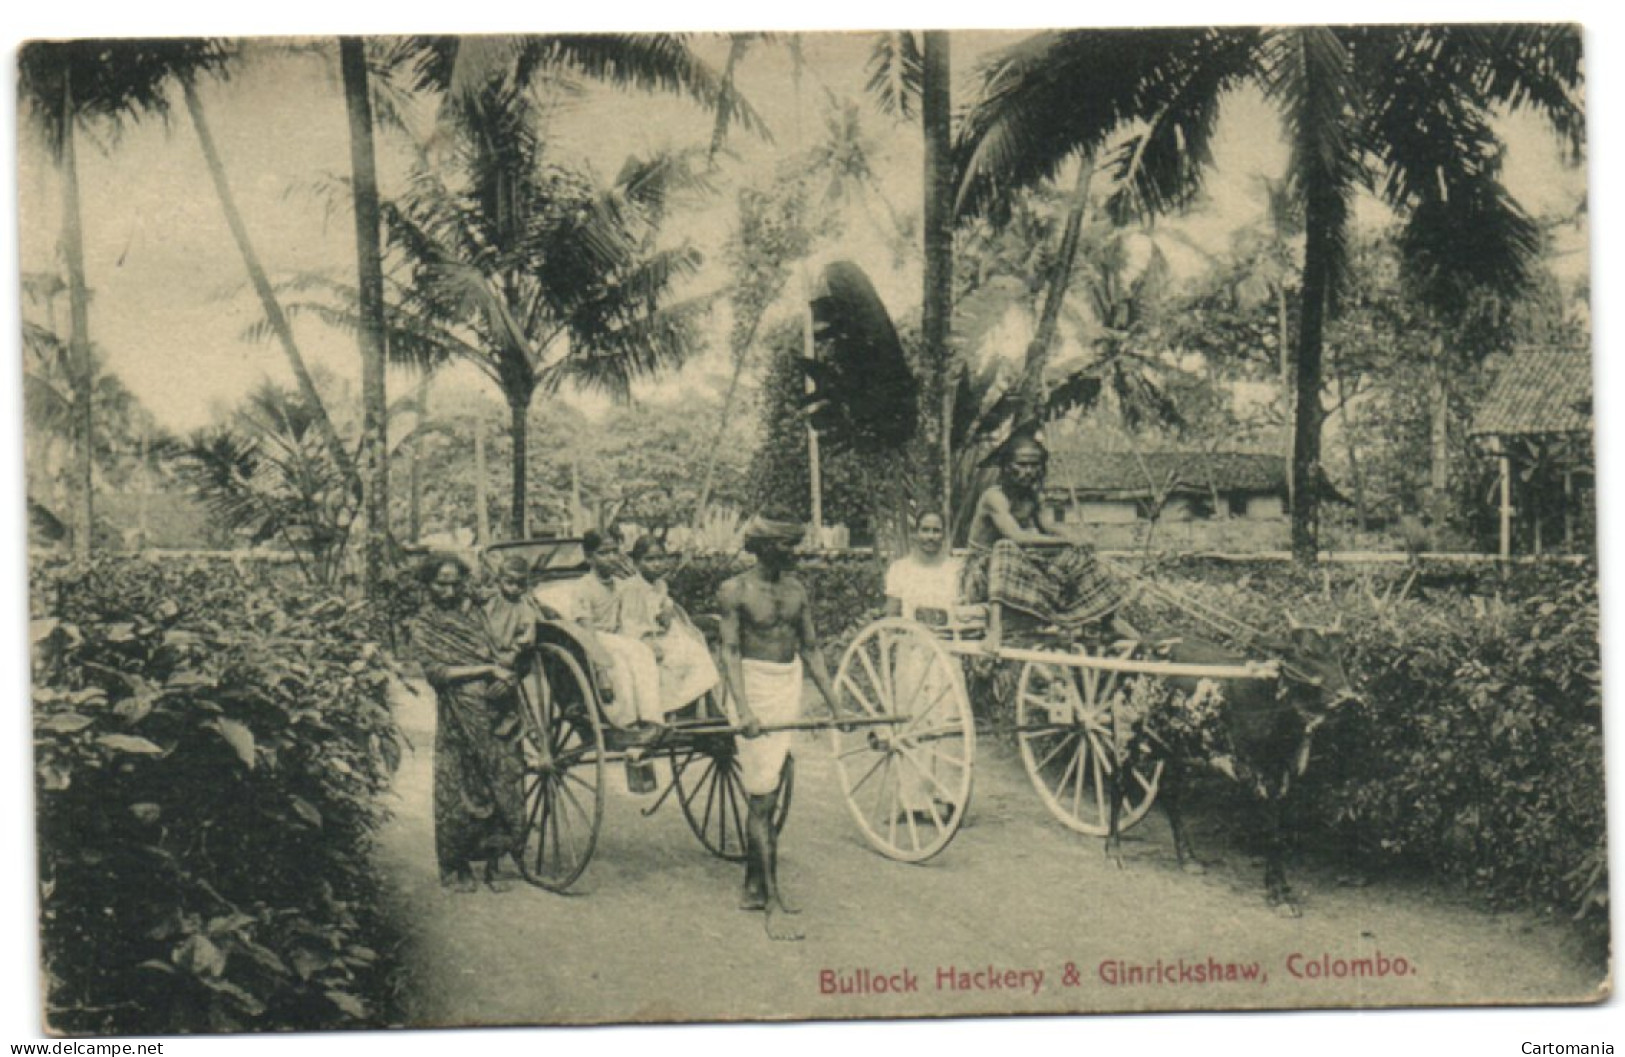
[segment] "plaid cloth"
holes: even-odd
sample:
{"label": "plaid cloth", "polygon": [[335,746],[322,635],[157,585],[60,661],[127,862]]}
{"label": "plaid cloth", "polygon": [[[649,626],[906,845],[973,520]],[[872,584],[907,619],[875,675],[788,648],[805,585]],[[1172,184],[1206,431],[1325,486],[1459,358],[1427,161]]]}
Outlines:
{"label": "plaid cloth", "polygon": [[1127,601],[1128,591],[1096,562],[1092,548],[1080,543],[1063,547],[1024,549],[1009,540],[998,540],[991,549],[974,546],[962,570],[961,593],[969,601],[990,601],[1019,610],[1064,629],[1073,629],[1104,618]]}

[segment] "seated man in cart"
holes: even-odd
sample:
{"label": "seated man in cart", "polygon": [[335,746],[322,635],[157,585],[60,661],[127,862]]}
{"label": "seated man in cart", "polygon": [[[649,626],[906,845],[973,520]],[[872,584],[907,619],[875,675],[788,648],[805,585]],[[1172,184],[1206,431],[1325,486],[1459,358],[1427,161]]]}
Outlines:
{"label": "seated man in cart", "polygon": [[773,822],[782,772],[790,750],[791,732],[762,729],[800,720],[804,669],[834,714],[837,700],[820,648],[805,585],[794,575],[795,549],[805,531],[799,522],[756,516],[746,526],[743,547],[757,558],[757,565],[723,583],[718,593],[723,674],[734,719],[742,729],[736,741],[742,784],[748,796],[747,853],[742,909],[764,911],[767,935],[773,940],[799,940],[804,934],[784,917],[798,912],[786,903],[778,884],[776,834]]}
{"label": "seated man in cart", "polygon": [[[1115,614],[1128,598],[1124,586],[1101,567],[1089,546],[1058,534],[1042,503],[1048,452],[1036,437],[1026,432],[1012,439],[1001,458],[999,479],[979,496],[969,535],[970,554],[963,569],[960,588],[967,602],[991,602],[1058,629],[1064,636],[1075,637],[1086,628],[1108,625],[1119,637],[1136,638],[1138,634]],[[998,623],[994,622],[986,643],[989,650],[997,649]]]}

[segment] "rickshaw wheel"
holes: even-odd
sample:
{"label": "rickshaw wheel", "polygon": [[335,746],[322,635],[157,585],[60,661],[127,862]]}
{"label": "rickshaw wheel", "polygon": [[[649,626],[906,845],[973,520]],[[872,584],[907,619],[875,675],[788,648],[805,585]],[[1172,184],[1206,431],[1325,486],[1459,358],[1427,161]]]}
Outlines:
{"label": "rickshaw wheel", "polygon": [[[867,841],[885,856],[901,861],[922,863],[943,851],[958,832],[970,805],[976,732],[961,667],[927,628],[911,620],[887,617],[864,628],[844,653],[834,681],[840,705],[836,724],[831,730],[832,746],[849,812]],[[841,719],[878,722],[842,724]]]}
{"label": "rickshaw wheel", "polygon": [[[695,736],[690,749],[672,753],[671,764],[678,801],[691,830],[711,854],[730,862],[744,862],[747,853],[746,822],[748,815],[748,796],[743,786],[733,734],[704,734]],[[787,756],[780,780],[774,818],[775,832],[781,832],[787,822],[794,788],[794,756]],[[726,720],[714,694],[706,697],[701,709],[709,718]]]}
{"label": "rickshaw wheel", "polygon": [[546,643],[539,648],[539,665],[520,682],[524,737],[524,841],[517,858],[526,881],[552,891],[563,892],[583,874],[594,852],[602,824],[605,800],[603,729],[591,683],[574,656],[561,645]]}

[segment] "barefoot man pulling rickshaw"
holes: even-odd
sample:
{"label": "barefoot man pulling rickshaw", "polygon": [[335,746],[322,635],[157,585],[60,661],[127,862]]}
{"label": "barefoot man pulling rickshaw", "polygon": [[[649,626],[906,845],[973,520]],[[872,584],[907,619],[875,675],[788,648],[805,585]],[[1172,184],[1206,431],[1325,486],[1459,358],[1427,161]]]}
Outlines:
{"label": "barefoot man pulling rickshaw", "polygon": [[748,797],[747,852],[742,909],[764,911],[767,935],[774,940],[799,940],[804,934],[785,917],[798,912],[785,901],[778,883],[775,815],[781,778],[792,740],[789,730],[762,730],[800,720],[803,671],[809,674],[833,715],[837,699],[820,648],[805,585],[793,573],[796,547],[805,532],[800,522],[756,516],[745,528],[744,549],[755,556],[758,564],[725,582],[719,590],[720,634],[724,679],[740,732],[736,743],[742,783]]}

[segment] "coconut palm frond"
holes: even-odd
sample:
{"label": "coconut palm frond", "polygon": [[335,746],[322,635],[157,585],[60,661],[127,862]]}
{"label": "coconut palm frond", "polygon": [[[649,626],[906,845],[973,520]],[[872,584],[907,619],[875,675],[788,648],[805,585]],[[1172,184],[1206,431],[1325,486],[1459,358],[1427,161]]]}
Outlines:
{"label": "coconut palm frond", "polygon": [[[1113,132],[1166,108],[1178,95],[1178,87],[1196,76],[1217,77],[1195,60],[1212,47],[1216,55],[1247,55],[1255,44],[1248,30],[1158,29],[1130,31],[1080,30],[1039,33],[997,54],[982,64],[980,95],[964,118],[956,146],[957,211],[962,214],[1002,214],[1012,192],[1055,177],[1068,158],[1093,154]],[[1191,94],[1183,109],[1194,114],[1202,112]],[[1226,34],[1222,50],[1210,42],[1220,33]],[[1243,65],[1237,57],[1223,66]]]}
{"label": "coconut palm frond", "polygon": [[[531,70],[556,65],[572,68],[593,79],[644,90],[686,95],[708,109],[716,110],[724,97],[722,81],[716,72],[694,55],[684,35],[665,33],[583,34],[534,38],[518,69],[522,78]],[[727,96],[731,123],[768,141],[771,137],[765,122],[747,100],[734,91]]]}
{"label": "coconut palm frond", "polygon": [[1193,40],[1191,54],[1172,59],[1143,93],[1143,105],[1156,106],[1143,131],[1136,133],[1104,160],[1103,167],[1117,186],[1106,202],[1107,213],[1118,224],[1143,221],[1186,207],[1200,192],[1204,174],[1212,162],[1211,143],[1223,95],[1249,75],[1258,42],[1257,34],[1244,30],[1213,30]]}
{"label": "coconut palm frond", "polygon": [[1515,109],[1527,109],[1541,115],[1562,140],[1570,163],[1577,164],[1585,154],[1585,132],[1583,52],[1580,26],[1561,23],[1523,23],[1419,27],[1442,39],[1439,48],[1457,83],[1470,85],[1483,102]]}
{"label": "coconut palm frond", "polygon": [[1292,187],[1304,198],[1318,222],[1316,228],[1323,245],[1329,292],[1339,289],[1347,256],[1348,221],[1353,194],[1364,175],[1357,135],[1360,102],[1351,54],[1335,31],[1327,27],[1297,27],[1270,31],[1264,42],[1261,59],[1266,93],[1279,104],[1290,146]]}
{"label": "coconut palm frond", "polygon": [[867,64],[868,78],[865,88],[875,99],[882,112],[902,120],[915,121],[919,115],[924,75],[924,59],[919,40],[914,31],[889,31],[877,33]]}
{"label": "coconut palm frond", "polygon": [[28,42],[18,51],[19,100],[38,124],[54,157],[61,152],[68,115],[63,110],[71,93],[74,120],[79,123],[98,122],[115,132],[120,124],[152,116],[166,118],[171,104],[169,88],[176,79],[190,81],[205,73],[222,75],[233,50],[224,40],[200,39],[91,39]]}
{"label": "coconut palm frond", "polygon": [[716,186],[703,166],[697,163],[704,153],[700,148],[693,147],[682,150],[657,152],[647,157],[629,156],[613,182],[612,193],[619,196],[632,205],[648,211],[651,220],[658,222],[665,214],[672,197],[686,193],[709,195],[715,192]]}
{"label": "coconut palm frond", "polygon": [[569,353],[538,372],[538,386],[546,393],[555,393],[566,382],[581,390],[600,392],[622,402],[629,398],[634,380],[685,364],[701,345],[697,318],[711,307],[716,295],[707,295],[615,321],[609,328],[596,332],[591,346],[572,340]]}

